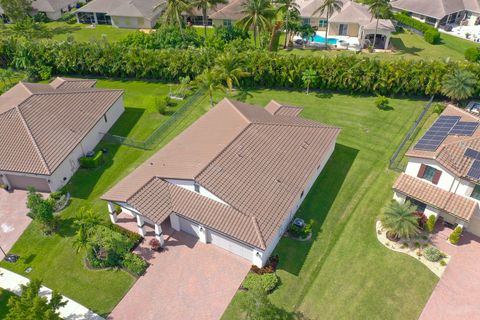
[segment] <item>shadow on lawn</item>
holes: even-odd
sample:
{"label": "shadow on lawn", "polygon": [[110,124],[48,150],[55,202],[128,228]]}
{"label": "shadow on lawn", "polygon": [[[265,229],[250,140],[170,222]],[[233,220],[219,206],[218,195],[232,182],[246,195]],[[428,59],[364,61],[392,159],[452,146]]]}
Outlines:
{"label": "shadow on lawn", "polygon": [[280,257],[280,263],[279,268],[291,274],[298,275],[303,266],[312,245],[322,230],[322,226],[345,180],[348,173],[358,154],[359,150],[340,144],[336,144],[335,150],[319,177],[315,182],[299,210],[297,211],[296,216],[302,218],[307,222],[312,218],[314,221],[312,241],[300,242],[289,239],[284,239],[280,245],[275,250],[274,254],[277,253]]}

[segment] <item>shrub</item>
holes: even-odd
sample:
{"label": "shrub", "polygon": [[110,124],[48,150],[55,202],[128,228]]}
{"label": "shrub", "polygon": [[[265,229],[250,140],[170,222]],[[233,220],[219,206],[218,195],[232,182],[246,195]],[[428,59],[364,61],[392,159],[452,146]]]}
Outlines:
{"label": "shrub", "polygon": [[428,261],[436,262],[443,258],[444,256],[444,255],[440,250],[435,247],[432,247],[432,246],[425,249],[424,248],[423,254]]}
{"label": "shrub", "polygon": [[441,103],[436,103],[434,106],[433,113],[438,114],[438,115],[442,113],[444,111],[445,107],[445,105]]}
{"label": "shrub", "polygon": [[61,199],[61,197],[67,194],[67,189],[64,187],[57,191],[50,193],[49,197],[57,201]]}
{"label": "shrub", "polygon": [[39,204],[43,201],[43,197],[40,193],[36,192],[36,189],[32,187],[28,187],[27,200],[26,207],[31,210],[30,211],[28,215],[33,219],[35,218],[36,214],[36,210]]}
{"label": "shrub", "polygon": [[432,214],[432,215],[429,216],[427,220],[426,225],[428,232],[430,232],[430,233],[434,231],[436,220],[437,220],[436,216]]}
{"label": "shrub", "polygon": [[125,254],[121,265],[132,273],[138,276],[143,275],[146,270],[148,266],[147,262],[137,255],[133,253],[130,252]]}
{"label": "shrub", "polygon": [[150,244],[152,250],[156,250],[155,251],[160,249],[161,248],[160,241],[158,239],[154,238],[152,238],[149,243],[149,246]]}
{"label": "shrub", "polygon": [[109,228],[113,231],[121,234],[129,239],[131,243],[131,245],[130,249],[131,249],[142,240],[142,236],[138,233],[127,230],[115,224],[108,224]]}
{"label": "shrub", "polygon": [[471,62],[479,62],[480,60],[480,48],[474,47],[467,49],[464,54],[466,60],[470,61]]}
{"label": "shrub", "polygon": [[193,28],[187,28],[180,31],[178,27],[170,25],[161,25],[156,31],[149,34],[139,31],[128,35],[128,36],[120,42],[126,46],[147,49],[186,49],[190,47],[199,47],[203,41],[202,39]]}
{"label": "shrub", "polygon": [[103,159],[103,152],[102,150],[98,150],[93,157],[81,157],[79,160],[80,164],[82,168],[96,168],[102,163]]}
{"label": "shrub", "polygon": [[215,37],[220,39],[222,42],[227,43],[232,41],[236,39],[240,39],[244,40],[249,38],[249,35],[247,31],[242,28],[240,28],[236,26],[228,26],[226,27],[221,27],[215,28]]}
{"label": "shrub", "polygon": [[446,260],[440,260],[439,262],[441,266],[445,266],[448,264],[444,261]]}
{"label": "shrub", "polygon": [[459,242],[463,229],[463,228],[459,226],[458,225],[450,235],[448,239],[450,243],[455,244],[456,244]]}
{"label": "shrub", "polygon": [[164,99],[155,98],[155,106],[157,110],[160,114],[165,115],[167,112],[167,106]]}
{"label": "shrub", "polygon": [[269,293],[273,291],[277,286],[279,282],[278,276],[274,273],[266,273],[261,275],[254,273],[249,273],[243,283],[243,287],[249,290],[260,290],[264,292]]}
{"label": "shrub", "polygon": [[424,34],[424,40],[429,43],[432,44],[439,44],[441,39],[440,33],[438,30],[431,28],[433,29],[428,29]]}
{"label": "shrub", "polygon": [[301,228],[292,223],[291,225],[290,223],[289,229],[288,229],[291,235],[298,238],[305,238],[310,235],[310,234],[312,231],[314,220],[311,219],[303,228]]}
{"label": "shrub", "polygon": [[378,109],[385,109],[387,108],[389,103],[389,99],[387,97],[380,95],[376,97],[375,104]]}

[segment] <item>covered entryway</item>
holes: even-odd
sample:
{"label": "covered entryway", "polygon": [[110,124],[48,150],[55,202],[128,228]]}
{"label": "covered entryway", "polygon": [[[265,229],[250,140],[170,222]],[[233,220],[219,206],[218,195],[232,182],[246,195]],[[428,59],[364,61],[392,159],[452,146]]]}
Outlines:
{"label": "covered entryway", "polygon": [[15,189],[26,190],[29,186],[34,187],[37,191],[42,192],[49,192],[51,191],[47,180],[44,178],[33,177],[17,175],[7,174],[5,176],[8,181],[10,188]]}

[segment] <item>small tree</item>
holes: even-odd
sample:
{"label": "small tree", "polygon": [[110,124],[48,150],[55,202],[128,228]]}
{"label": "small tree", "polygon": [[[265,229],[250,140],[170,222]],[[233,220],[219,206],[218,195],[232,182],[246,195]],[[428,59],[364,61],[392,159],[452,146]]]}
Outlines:
{"label": "small tree", "polygon": [[27,200],[26,207],[31,210],[30,211],[30,216],[35,219],[36,214],[36,210],[38,206],[43,200],[43,198],[41,194],[37,192],[35,188],[30,186],[26,188],[28,191],[27,196]]}
{"label": "small tree", "polygon": [[35,213],[35,220],[37,220],[42,225],[43,229],[46,234],[51,233],[55,228],[56,224],[56,220],[53,214],[53,205],[52,201],[47,200],[43,200],[36,206]]}
{"label": "small tree", "polygon": [[420,232],[418,220],[414,214],[416,210],[415,206],[411,205],[409,201],[402,203],[393,200],[384,208],[380,220],[384,228],[386,228],[390,238],[396,238],[403,237],[408,239],[413,237],[419,234]]}
{"label": "small tree", "polygon": [[450,235],[448,239],[450,243],[455,244],[456,244],[459,242],[463,229],[462,227],[458,226],[457,226]]}
{"label": "small tree", "polygon": [[437,220],[436,216],[432,214],[428,218],[426,225],[428,232],[433,232],[435,227],[436,221]]}
{"label": "small tree", "polygon": [[221,79],[217,71],[211,69],[207,69],[195,79],[195,83],[201,90],[205,90],[209,96],[210,102],[212,109],[214,105],[213,99],[213,95],[215,91],[220,91],[224,92],[225,88],[222,83]]}
{"label": "small tree", "polygon": [[447,73],[442,83],[441,92],[446,96],[454,101],[464,100],[469,98],[475,94],[475,88],[477,81],[476,77],[472,72],[460,69],[456,69],[451,72]]}
{"label": "small tree", "polygon": [[29,17],[29,14],[32,10],[31,4],[32,0],[0,0],[0,5],[4,11],[5,15],[15,22],[21,21]]}
{"label": "small tree", "polygon": [[389,106],[389,99],[386,97],[382,95],[378,95],[375,101],[375,104],[378,109],[383,110],[387,109]]}
{"label": "small tree", "polygon": [[315,84],[317,77],[317,73],[315,70],[311,69],[306,69],[302,74],[302,79],[303,83],[306,88],[306,93],[308,96],[309,92],[310,86]]}
{"label": "small tree", "polygon": [[39,294],[41,286],[41,281],[33,279],[26,285],[21,285],[22,292],[20,296],[12,296],[8,302],[8,313],[5,320],[32,319],[57,320],[62,320],[58,312],[58,309],[66,305],[67,301],[62,301],[63,297],[57,292],[53,291],[50,301],[45,297],[40,297]]}

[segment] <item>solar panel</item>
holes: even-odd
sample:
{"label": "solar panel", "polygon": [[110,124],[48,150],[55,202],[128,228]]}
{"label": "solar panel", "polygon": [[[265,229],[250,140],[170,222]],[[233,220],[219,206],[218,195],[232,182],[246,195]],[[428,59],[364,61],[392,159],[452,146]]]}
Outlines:
{"label": "solar panel", "polygon": [[450,132],[449,134],[461,135],[466,136],[471,136],[476,130],[478,126],[478,122],[457,122]]}
{"label": "solar panel", "polygon": [[480,153],[473,149],[469,148],[467,148],[464,154],[464,156],[475,159],[480,160]]}
{"label": "solar panel", "polygon": [[422,150],[433,151],[437,149],[438,147],[448,135],[450,131],[455,125],[459,121],[460,117],[458,116],[440,116],[438,119],[425,134],[418,142],[413,149]]}
{"label": "solar panel", "polygon": [[475,160],[472,164],[467,174],[467,176],[468,176],[474,179],[480,179],[480,162],[479,160]]}

